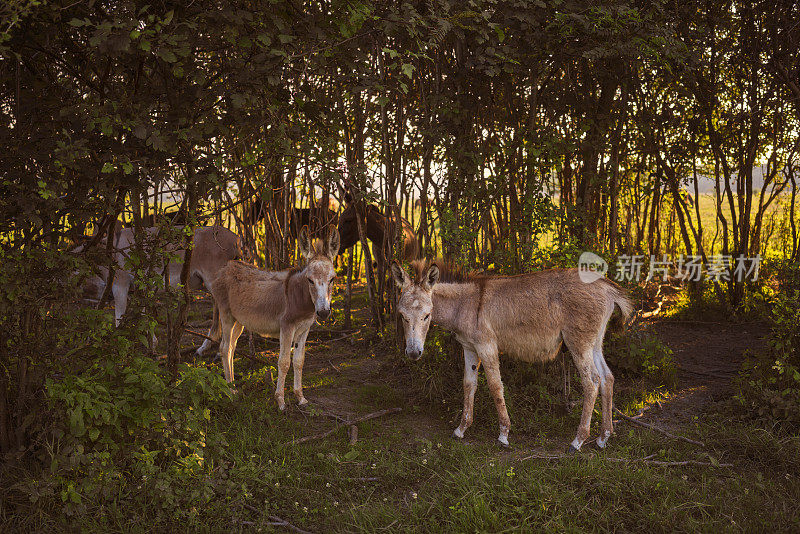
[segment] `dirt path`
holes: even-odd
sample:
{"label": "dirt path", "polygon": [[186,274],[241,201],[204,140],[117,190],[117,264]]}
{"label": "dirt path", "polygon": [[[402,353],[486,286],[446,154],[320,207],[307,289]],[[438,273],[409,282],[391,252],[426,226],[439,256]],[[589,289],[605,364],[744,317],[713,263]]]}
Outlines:
{"label": "dirt path", "polygon": [[680,426],[693,416],[706,410],[711,403],[729,398],[734,392],[732,381],[740,369],[747,351],[758,351],[763,349],[769,329],[766,325],[758,323],[734,323],[660,320],[650,324],[660,340],[672,350],[678,367],[678,388],[662,406],[662,410],[647,415],[653,420],[671,426]]}
{"label": "dirt path", "polygon": [[[703,414],[713,402],[729,398],[733,393],[732,380],[740,368],[746,352],[763,349],[768,330],[765,324],[686,321],[661,319],[648,323],[663,343],[672,350],[678,367],[678,387],[656,408],[647,412],[642,420],[667,428],[678,430],[689,422],[693,416]],[[395,382],[386,374],[394,372],[391,361],[393,348],[391,338],[379,340],[371,326],[348,332],[340,331],[341,324],[315,325],[309,337],[310,344],[305,367],[306,396],[322,410],[349,418],[363,412],[368,405],[376,403],[382,407],[389,407],[380,394],[370,395],[371,388],[377,391]],[[401,416],[406,424],[423,435],[436,429],[439,433],[447,425],[439,418],[417,414],[414,418]],[[260,339],[256,335],[254,348],[259,360],[275,363],[277,356],[277,341]],[[354,309],[353,325],[368,324],[368,309]],[[394,391],[392,402],[400,405],[409,404],[402,391]],[[240,340],[237,353],[241,355],[250,350],[246,333]],[[240,357],[237,370],[257,367],[257,363]],[[210,313],[210,300],[202,298],[200,317]],[[315,428],[330,424],[323,418],[316,418]],[[190,336],[183,340],[190,345],[199,341]]]}

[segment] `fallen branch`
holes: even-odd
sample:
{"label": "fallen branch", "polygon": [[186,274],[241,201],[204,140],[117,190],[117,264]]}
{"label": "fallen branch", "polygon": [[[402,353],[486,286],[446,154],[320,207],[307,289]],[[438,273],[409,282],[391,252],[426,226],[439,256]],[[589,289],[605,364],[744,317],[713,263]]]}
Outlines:
{"label": "fallen branch", "polygon": [[271,526],[282,526],[300,534],[313,534],[310,532],[302,529],[298,527],[279,517],[270,515],[268,518],[271,522],[267,523]]}
{"label": "fallen branch", "polygon": [[396,407],[371,413],[355,419],[351,421],[343,422],[339,421],[337,425],[330,430],[323,433],[305,437],[298,440],[293,440],[291,444],[299,444],[319,439],[322,439],[331,435],[343,426],[349,426],[386,415],[397,413],[402,411],[402,408]]}
{"label": "fallen branch", "polygon": [[638,420],[623,413],[618,408],[614,407],[614,411],[624,419],[635,424],[643,427],[663,434],[673,439],[681,440],[701,447],[705,447],[704,443],[681,436],[675,435],[667,431]]}
{"label": "fallen branch", "polygon": [[[277,516],[268,516],[269,521],[267,524],[271,526],[282,526],[299,533],[304,534],[313,534],[310,532],[302,529]],[[259,514],[263,513],[263,511],[246,503],[241,503],[243,507],[255,513]],[[240,521],[243,524],[253,525],[253,522]]]}
{"label": "fallen branch", "polygon": [[[599,456],[594,457],[613,462],[624,463],[644,463],[648,464],[668,467],[675,466],[685,466],[690,465],[720,467],[733,467],[733,464],[727,463],[721,463],[703,462],[695,460],[675,461],[652,460],[655,454],[642,458],[632,458],[634,459]],[[553,455],[532,455],[521,458],[520,461],[531,459],[556,460],[567,458],[581,458],[572,454],[555,454]]]}
{"label": "fallen branch", "polygon": [[351,446],[356,444],[358,439],[358,427],[355,425],[351,425],[349,428],[349,445],[352,445]]}

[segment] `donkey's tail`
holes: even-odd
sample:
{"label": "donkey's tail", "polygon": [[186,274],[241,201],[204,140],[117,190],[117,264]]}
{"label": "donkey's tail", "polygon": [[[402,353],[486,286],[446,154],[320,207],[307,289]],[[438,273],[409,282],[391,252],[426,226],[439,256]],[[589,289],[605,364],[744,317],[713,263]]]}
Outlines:
{"label": "donkey's tail", "polygon": [[611,331],[623,331],[634,309],[633,304],[625,290],[617,284],[607,279],[604,279],[610,287],[609,295],[615,309],[619,309],[620,314],[612,314],[610,325]]}

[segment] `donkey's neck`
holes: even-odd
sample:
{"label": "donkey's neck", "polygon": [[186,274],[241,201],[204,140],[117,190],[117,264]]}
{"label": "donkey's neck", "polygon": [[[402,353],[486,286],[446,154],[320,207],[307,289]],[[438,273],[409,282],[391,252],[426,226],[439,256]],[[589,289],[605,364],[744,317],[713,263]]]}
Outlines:
{"label": "donkey's neck", "polygon": [[473,307],[473,298],[478,290],[474,283],[466,282],[460,283],[439,283],[434,286],[433,293],[433,302],[432,321],[447,330],[461,333],[471,325],[464,325],[463,314],[464,309]]}
{"label": "donkey's neck", "polygon": [[298,318],[314,314],[315,308],[307,288],[306,275],[307,266],[292,272],[287,278],[285,284],[286,308],[284,312],[286,317],[290,320],[294,320]]}

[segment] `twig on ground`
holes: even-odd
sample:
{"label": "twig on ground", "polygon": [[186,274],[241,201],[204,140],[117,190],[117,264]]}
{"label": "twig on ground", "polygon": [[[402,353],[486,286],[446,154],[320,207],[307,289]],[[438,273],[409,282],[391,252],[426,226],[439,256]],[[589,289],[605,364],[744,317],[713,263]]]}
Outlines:
{"label": "twig on ground", "polygon": [[[671,461],[653,460],[656,454],[652,454],[643,458],[620,458],[601,456],[594,456],[594,457],[613,462],[624,463],[643,463],[661,466],[685,466],[690,465],[720,467],[733,467],[733,464],[727,463],[720,463],[704,462],[695,460]],[[571,454],[561,454],[543,455],[536,454],[521,458],[520,461],[531,459],[556,460],[567,458],[582,458]]]}
{"label": "twig on ground", "polygon": [[330,367],[336,371],[336,372],[341,374],[341,372],[329,358],[329,365],[332,366]]}
{"label": "twig on ground", "polygon": [[322,439],[329,436],[338,430],[341,426],[348,425],[352,425],[386,415],[397,413],[403,410],[401,409],[403,408],[395,407],[371,413],[357,418],[346,423],[339,422],[335,427],[330,430],[323,433],[305,437],[291,442],[291,444],[299,444],[319,439]]}
{"label": "twig on ground", "polygon": [[313,534],[310,532],[302,529],[298,527],[279,517],[270,515],[268,518],[270,521],[269,526],[282,526],[300,534]]}
{"label": "twig on ground", "polygon": [[343,417],[333,413],[322,410],[318,413],[315,414],[313,410],[306,410],[302,407],[298,405],[298,410],[303,413],[313,416],[319,415],[332,418],[344,425],[349,425],[351,424],[348,420]]}
{"label": "twig on ground", "polygon": [[[276,516],[268,516],[270,526],[282,526],[287,528],[293,531],[303,534],[312,534],[311,532],[301,529],[281,518]],[[260,514],[264,511],[259,509],[246,503],[241,503],[243,507],[255,513]],[[241,523],[246,524],[254,524],[250,522],[240,521]]]}
{"label": "twig on ground", "polygon": [[705,447],[705,443],[681,436],[675,435],[667,431],[638,420],[623,413],[618,408],[614,407],[614,411],[624,419],[635,424],[643,427],[663,434],[673,439],[681,440],[701,447]]}
{"label": "twig on ground", "polygon": [[349,428],[349,445],[352,445],[351,446],[356,444],[358,439],[358,427],[355,425],[351,425]]}

